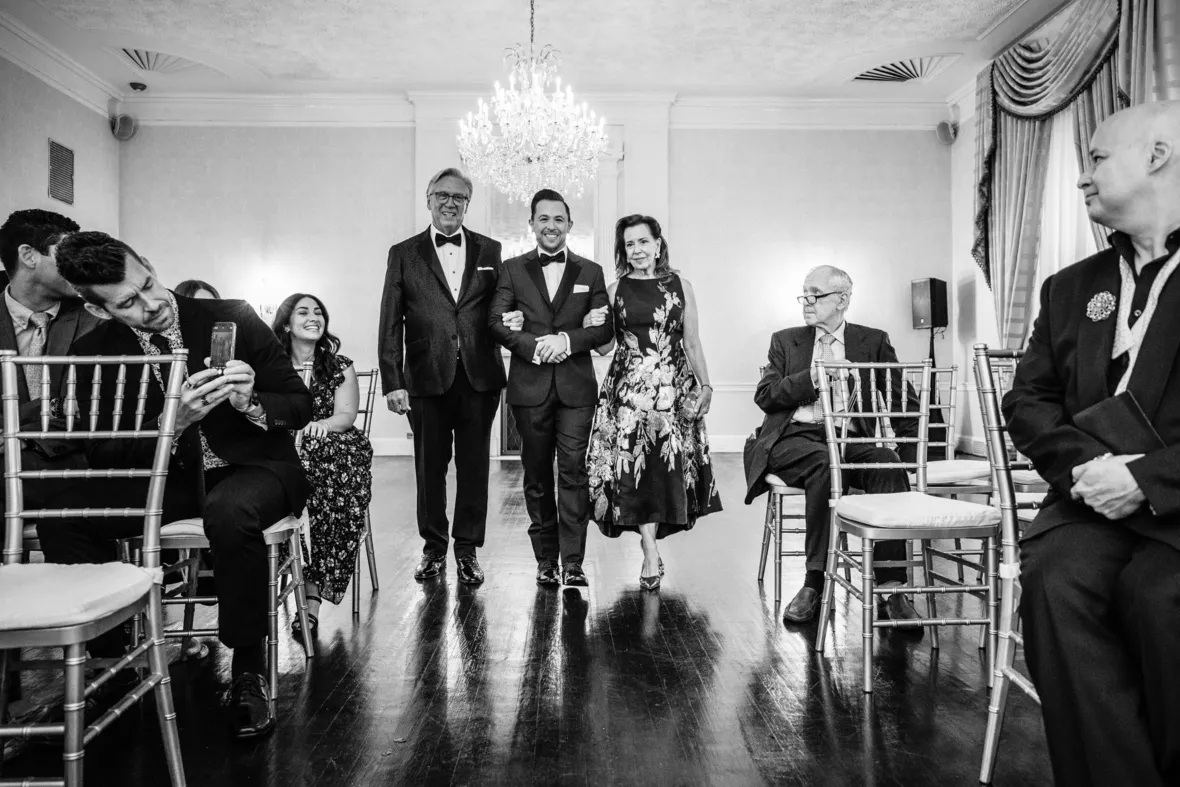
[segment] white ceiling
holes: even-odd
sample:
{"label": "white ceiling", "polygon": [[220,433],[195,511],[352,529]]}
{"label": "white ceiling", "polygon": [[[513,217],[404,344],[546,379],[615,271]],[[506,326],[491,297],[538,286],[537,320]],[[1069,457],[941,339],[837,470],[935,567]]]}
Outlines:
{"label": "white ceiling", "polygon": [[[908,101],[941,100],[970,81],[980,65],[1062,5],[1064,0],[537,0],[536,41],[561,50],[563,79],[581,92],[660,90],[696,95],[763,95]],[[219,93],[379,93],[416,90],[482,90],[506,73],[501,60],[505,46],[528,42],[528,0],[243,0],[0,0],[0,10],[126,94],[131,81],[144,81],[152,94]],[[849,82],[860,71],[892,61],[949,54],[933,79],[899,85]],[[124,47],[182,56],[200,65],[166,73],[142,73],[116,55]]]}

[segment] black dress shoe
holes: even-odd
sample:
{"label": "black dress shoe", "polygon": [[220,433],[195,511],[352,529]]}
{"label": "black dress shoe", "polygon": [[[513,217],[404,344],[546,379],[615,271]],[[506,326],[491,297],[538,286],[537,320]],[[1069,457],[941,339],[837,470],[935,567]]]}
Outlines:
{"label": "black dress shoe", "polygon": [[560,584],[557,562],[552,560],[543,560],[538,563],[536,578],[537,585],[556,585]]}
{"label": "black dress shoe", "polygon": [[476,557],[474,554],[470,554],[456,557],[457,569],[457,576],[459,581],[466,584],[479,584],[484,582],[485,577]]}
{"label": "black dress shoe", "polygon": [[816,589],[805,586],[798,591],[785,610],[783,616],[784,622],[797,623],[806,623],[815,617],[820,601],[820,594]]}
{"label": "black dress shoe", "polygon": [[414,574],[415,580],[422,580],[432,578],[438,576],[445,567],[446,560],[445,556],[439,557],[428,555],[424,555],[417,567]]}
{"label": "black dress shoe", "polygon": [[567,586],[585,587],[589,585],[588,580],[580,564],[569,564],[564,567],[562,575],[562,583]]}
{"label": "black dress shoe", "polygon": [[[901,593],[896,593],[883,600],[878,602],[878,615],[879,619],[902,620],[921,620],[922,616],[917,612],[909,598]],[[908,626],[893,629],[894,631],[919,638],[923,637],[925,626]]]}
{"label": "black dress shoe", "polygon": [[270,734],[275,726],[276,720],[270,708],[268,683],[263,676],[255,673],[244,673],[236,678],[231,685],[228,704],[231,715],[231,724],[235,737],[242,740],[260,738]]}

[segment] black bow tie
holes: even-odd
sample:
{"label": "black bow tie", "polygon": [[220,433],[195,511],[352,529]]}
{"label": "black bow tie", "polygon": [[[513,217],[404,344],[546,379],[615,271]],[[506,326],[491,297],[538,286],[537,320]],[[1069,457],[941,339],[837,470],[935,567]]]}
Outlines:
{"label": "black bow tie", "polygon": [[565,250],[563,250],[551,255],[543,252],[539,253],[540,264],[543,267],[555,262],[562,263],[566,263],[566,254]]}
{"label": "black bow tie", "polygon": [[436,247],[440,247],[446,244],[452,244],[458,247],[461,246],[461,231],[452,235],[448,236],[438,233],[435,234],[435,243]]}

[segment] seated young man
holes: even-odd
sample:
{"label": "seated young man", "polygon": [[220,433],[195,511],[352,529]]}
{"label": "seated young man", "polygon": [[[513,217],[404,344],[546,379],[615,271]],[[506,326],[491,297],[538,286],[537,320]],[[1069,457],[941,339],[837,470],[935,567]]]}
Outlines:
{"label": "seated young man", "polygon": [[[66,237],[56,250],[59,270],[96,312],[110,320],[72,346],[74,355],[156,355],[187,348],[189,373],[180,398],[175,445],[165,495],[165,521],[201,515],[215,558],[214,578],[219,607],[219,638],[233,653],[230,701],[234,733],[244,739],[268,734],[274,726],[265,671],[265,643],[267,612],[267,562],[263,531],[284,517],[303,510],[309,489],[291,433],[311,420],[311,396],[272,332],[245,302],[182,298],[166,289],[148,263],[126,244],[101,232],[82,232]],[[47,558],[59,562],[101,562],[112,558],[112,539],[134,534],[143,524],[125,521],[65,523],[42,535]],[[154,444],[149,441],[111,440],[94,445],[88,456],[93,467],[150,467]],[[213,324],[232,321],[237,327],[235,356],[223,370],[207,368]],[[162,413],[167,368],[156,367],[146,406],[146,423]],[[104,377],[103,401],[113,396],[113,374]]]}

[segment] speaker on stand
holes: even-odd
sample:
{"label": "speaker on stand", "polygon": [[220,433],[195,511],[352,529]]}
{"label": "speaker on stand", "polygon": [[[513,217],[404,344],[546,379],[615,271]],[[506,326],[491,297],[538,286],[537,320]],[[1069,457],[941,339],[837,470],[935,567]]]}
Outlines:
{"label": "speaker on stand", "polygon": [[930,330],[929,359],[935,364],[935,348],[934,339],[936,330],[948,328],[947,286],[946,282],[936,278],[912,280],[911,287],[913,324],[914,329]]}
{"label": "speaker on stand", "polygon": [[[937,331],[949,326],[947,303],[947,285],[945,281],[934,278],[912,280],[911,285],[913,329],[930,330],[929,357],[932,366],[937,366],[935,351],[935,336]],[[931,392],[931,426],[943,424],[941,407],[932,407],[940,404],[938,389],[936,385]],[[946,458],[945,452],[942,456],[929,458]]]}

